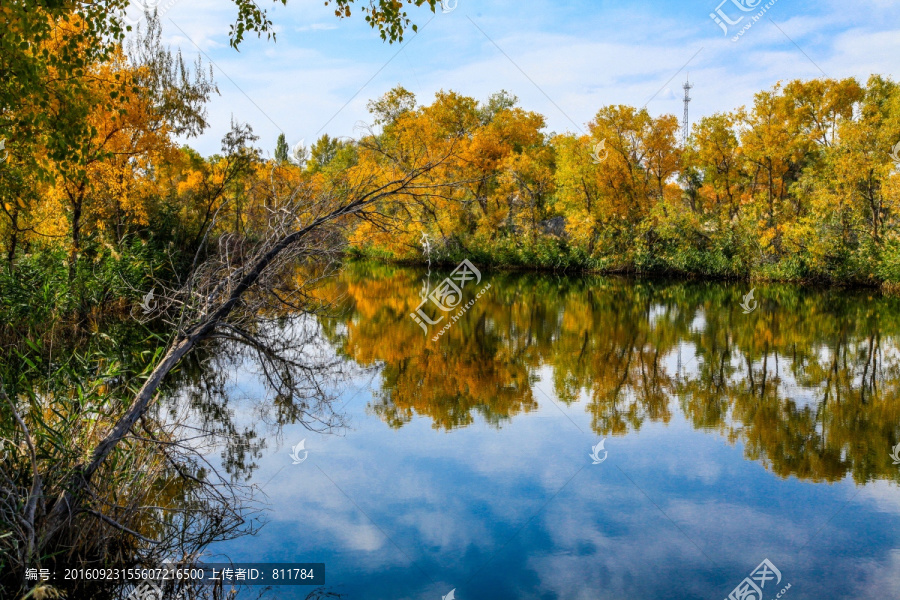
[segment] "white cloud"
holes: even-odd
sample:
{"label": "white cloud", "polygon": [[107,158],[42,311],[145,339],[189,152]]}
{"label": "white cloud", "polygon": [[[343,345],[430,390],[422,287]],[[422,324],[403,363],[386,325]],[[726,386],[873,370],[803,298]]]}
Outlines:
{"label": "white cloud", "polygon": [[226,45],[232,7],[204,0],[196,3],[178,2],[168,15],[184,32],[165,22],[165,32],[189,55],[196,50],[186,37],[195,41],[221,67],[217,76],[222,93],[210,106],[212,130],[193,144],[206,154],[216,151],[232,115],[253,125],[264,148],[270,149],[282,127],[290,138],[314,139],[324,124],[331,135],[354,135],[354,124],[369,118],[365,104],[399,83],[414,91],[422,102],[430,102],[435,91],[449,88],[482,100],[502,87],[519,96],[523,107],[545,114],[550,131],[583,129],[603,104],[642,105],[662,88],[649,107],[652,112],[681,114],[680,87],[689,70],[694,84],[691,119],[751,103],[753,94],[781,80],[822,76],[818,68],[835,77],[857,76],[862,82],[873,72],[889,75],[900,70],[900,31],[896,26],[900,12],[896,3],[869,0],[861,11],[836,1],[798,9],[780,1],[736,43],[723,38],[706,13],[656,6],[622,6],[614,10],[599,7],[577,13],[543,2],[523,11],[506,1],[472,7],[463,3],[449,15],[421,10],[411,15],[421,26],[419,36],[408,35],[406,49],[395,57],[400,46],[384,44],[359,16],[338,21],[329,9],[296,2],[271,13],[280,30],[277,43],[247,37],[238,54]]}

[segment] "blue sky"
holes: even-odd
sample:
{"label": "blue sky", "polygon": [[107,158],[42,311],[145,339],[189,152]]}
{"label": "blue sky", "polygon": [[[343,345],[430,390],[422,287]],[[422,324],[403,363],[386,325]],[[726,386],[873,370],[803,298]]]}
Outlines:
{"label": "blue sky", "polygon": [[[238,53],[228,46],[227,32],[235,13],[234,4],[220,0],[160,0],[165,40],[191,58],[202,51],[207,62],[211,59],[221,94],[209,104],[210,130],[188,143],[206,155],[216,152],[232,118],[252,124],[262,148],[271,155],[277,135],[283,131],[291,145],[304,138],[309,144],[320,135],[359,137],[359,124],[371,121],[365,105],[399,83],[416,94],[420,103],[430,103],[436,91],[451,90],[480,99],[503,88],[519,97],[521,106],[545,115],[549,132],[584,129],[600,107],[610,104],[646,105],[652,114],[682,114],[682,85],[689,71],[693,85],[690,120],[750,103],[754,93],[787,79],[823,77],[855,77],[863,82],[874,72],[896,79],[900,70],[900,2],[894,0],[818,1],[777,0],[736,42],[730,37],[774,0],[686,0],[681,2],[576,1],[567,3],[458,0],[455,10],[433,14],[425,7],[408,11],[421,32],[407,35],[403,44],[385,44],[358,14],[340,21],[323,2],[288,0],[288,6],[272,5],[270,14],[276,25],[277,41],[246,39]],[[733,21],[745,17],[725,35],[709,15],[718,8]],[[737,5],[742,2],[753,10],[741,11]]]}

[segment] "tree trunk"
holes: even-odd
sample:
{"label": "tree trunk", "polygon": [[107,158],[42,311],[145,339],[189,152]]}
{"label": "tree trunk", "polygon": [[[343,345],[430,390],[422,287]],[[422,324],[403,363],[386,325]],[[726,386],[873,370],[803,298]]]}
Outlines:
{"label": "tree trunk", "polygon": [[76,272],[76,266],[80,249],[81,227],[82,208],[83,202],[81,195],[81,191],[79,189],[79,196],[72,199],[72,235],[69,259],[69,281],[70,285],[74,281]]}

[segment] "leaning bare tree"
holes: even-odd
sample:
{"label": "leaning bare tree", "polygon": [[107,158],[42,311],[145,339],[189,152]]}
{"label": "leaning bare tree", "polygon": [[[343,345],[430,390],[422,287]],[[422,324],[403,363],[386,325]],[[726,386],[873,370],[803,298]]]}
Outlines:
{"label": "leaning bare tree", "polygon": [[[286,190],[273,183],[258,191],[266,197],[257,217],[266,224],[256,236],[231,234],[214,237],[214,218],[188,277],[178,285],[159,294],[158,315],[171,332],[167,346],[140,387],[124,405],[119,418],[66,477],[62,489],[55,493],[43,488],[37,461],[32,459],[33,478],[18,518],[25,541],[23,567],[34,563],[33,559],[56,547],[90,518],[149,543],[153,542],[97,506],[96,483],[115,450],[128,440],[140,439],[164,448],[163,459],[175,465],[183,464],[178,455],[197,451],[172,432],[160,440],[154,408],[172,371],[197,349],[214,343],[237,345],[254,355],[271,390],[279,396],[295,399],[300,421],[310,427],[329,428],[340,424],[340,416],[330,410],[332,382],[342,373],[339,359],[323,351],[309,323],[301,319],[326,307],[312,292],[317,281],[333,272],[346,236],[346,229],[361,218],[387,227],[405,203],[422,203],[435,196],[447,196],[450,185],[436,173],[455,156],[454,137],[441,138],[438,153],[427,143],[385,146],[372,136],[359,143],[360,155],[365,154],[370,168],[351,168],[327,185],[318,180],[304,181]],[[302,316],[292,324],[294,336],[285,341],[284,328],[273,327],[271,318],[281,312]],[[243,522],[238,511],[220,515],[231,527]],[[223,492],[215,488],[207,493],[212,497]],[[22,422],[25,438],[30,435]]]}

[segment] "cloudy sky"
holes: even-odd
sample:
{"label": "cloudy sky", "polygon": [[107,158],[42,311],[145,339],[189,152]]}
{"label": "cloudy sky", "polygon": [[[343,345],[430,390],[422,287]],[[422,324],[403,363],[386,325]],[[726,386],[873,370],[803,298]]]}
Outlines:
{"label": "cloudy sky", "polygon": [[[233,3],[221,0],[159,0],[165,39],[191,57],[202,52],[205,61],[212,62],[221,94],[209,104],[210,130],[190,144],[206,155],[217,151],[232,116],[253,126],[262,148],[271,155],[277,135],[284,131],[289,142],[313,141],[322,134],[359,137],[358,124],[369,121],[366,103],[399,83],[416,94],[420,103],[429,103],[437,90],[451,90],[481,99],[503,88],[516,95],[523,107],[545,115],[549,131],[583,130],[601,106],[612,104],[646,105],[652,114],[682,114],[682,85],[689,73],[693,85],[690,119],[750,103],[755,92],[787,79],[823,77],[854,77],[863,81],[875,72],[895,79],[900,68],[900,0],[873,0],[800,2],[791,0],[704,0],[620,2],[609,0],[575,0],[566,3],[456,0],[445,0],[448,12],[412,8],[409,12],[420,33],[409,33],[402,44],[385,44],[358,14],[340,21],[321,0],[288,0],[287,6],[266,5],[276,26],[277,41],[246,39],[238,53],[228,46],[228,30],[236,12]],[[717,12],[719,20],[735,22],[725,33],[710,15]],[[750,23],[737,42],[731,39]]]}

